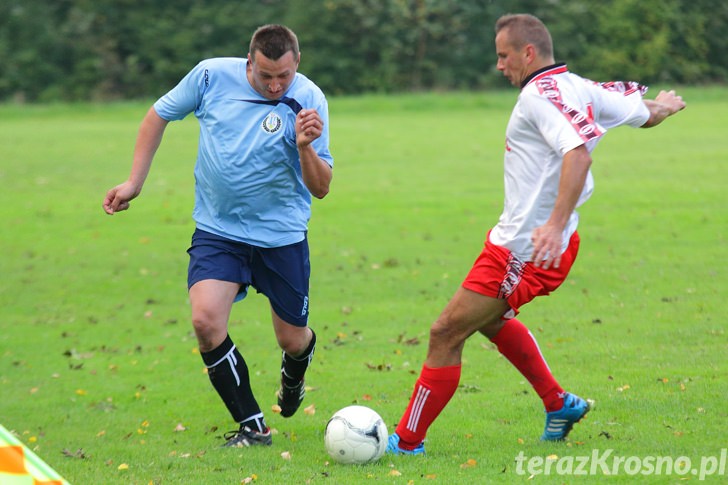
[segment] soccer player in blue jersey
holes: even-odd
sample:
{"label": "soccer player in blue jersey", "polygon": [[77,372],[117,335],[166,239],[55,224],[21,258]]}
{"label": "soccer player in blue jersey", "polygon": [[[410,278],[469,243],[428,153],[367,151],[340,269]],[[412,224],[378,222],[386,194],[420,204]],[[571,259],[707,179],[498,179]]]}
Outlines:
{"label": "soccer player in blue jersey", "polygon": [[268,25],[259,28],[252,37],[247,58],[215,58],[201,61],[176,86],[152,105],[140,126],[129,180],[109,190],[102,205],[108,215],[130,208],[130,201],[139,195],[168,123],[194,113],[201,126],[195,174],[195,203],[193,215],[196,225],[189,253],[188,284],[194,331],[211,382],[240,428],[227,434],[225,446],[271,445],[271,433],[251,389],[247,364],[228,333],[228,321],[233,302],[243,299],[250,285],[270,300],[273,328],[282,353],[281,384],[277,397],[281,416],[290,417],[297,411],[305,395],[304,375],[315,351],[316,335],[308,326],[310,270],[307,231],[312,197],[326,197],[332,177],[333,159],[329,149],[328,110],[325,94],[311,81],[297,71],[300,57],[297,35],[283,25]]}

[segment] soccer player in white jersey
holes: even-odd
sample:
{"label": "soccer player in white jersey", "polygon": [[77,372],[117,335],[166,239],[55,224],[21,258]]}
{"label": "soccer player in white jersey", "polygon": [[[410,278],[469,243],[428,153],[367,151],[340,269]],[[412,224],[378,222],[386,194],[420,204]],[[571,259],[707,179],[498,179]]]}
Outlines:
{"label": "soccer player in white jersey", "polygon": [[683,100],[673,92],[660,92],[654,100],[642,100],[646,89],[634,83],[595,83],[569,72],[566,65],[554,63],[551,37],[543,22],[530,15],[506,15],[497,21],[495,42],[498,68],[521,92],[507,127],[504,161],[505,198],[504,209],[496,226],[489,232],[484,248],[463,283],[431,328],[428,352],[409,404],[388,443],[388,452],[398,454],[423,454],[426,431],[456,392],[461,372],[461,357],[465,339],[478,332],[488,337],[529,382],[542,400],[546,414],[546,425],[541,439],[548,441],[564,440],[572,428],[589,410],[589,404],[578,396],[564,391],[552,374],[532,334],[516,317],[519,308],[537,296],[550,294],[564,281],[577,254],[579,243],[576,208],[592,194],[593,182],[590,172],[592,150],[608,129],[618,126],[652,127],[685,107]]}
{"label": "soccer player in white jersey", "polygon": [[[333,159],[329,150],[328,109],[324,93],[311,81],[297,71],[300,59],[297,37],[289,28],[279,25],[265,25],[253,33],[247,58],[214,58],[201,61],[179,83],[152,106],[140,126],[129,180],[109,190],[102,205],[109,215],[129,208],[130,201],[139,195],[168,122],[181,119],[193,112],[200,124],[198,155],[195,170],[195,204],[193,214],[196,226],[189,252],[188,284],[194,330],[210,380],[239,428],[227,434],[225,446],[271,445],[271,433],[251,389],[247,364],[228,333],[228,320],[233,302],[244,298],[250,285],[270,300],[273,328],[282,353],[281,384],[277,398],[282,417],[292,416],[299,407],[305,394],[304,375],[315,350],[316,335],[308,326],[310,269],[307,233],[312,197],[322,198],[328,193],[332,175]],[[242,342],[257,345],[257,340],[248,338]]]}

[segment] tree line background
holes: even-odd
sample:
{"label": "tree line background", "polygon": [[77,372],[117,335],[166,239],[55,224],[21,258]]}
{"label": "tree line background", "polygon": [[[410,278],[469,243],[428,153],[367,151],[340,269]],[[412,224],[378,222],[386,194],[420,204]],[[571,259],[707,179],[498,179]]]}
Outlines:
{"label": "tree line background", "polygon": [[721,83],[728,80],[728,0],[715,0],[331,0],[0,0],[0,101],[33,102],[90,100],[97,101],[158,97],[169,89],[195,64],[205,58],[219,56],[245,56],[251,33],[264,23],[284,23],[297,32],[302,50],[301,72],[311,77],[328,95],[431,90],[465,90],[495,88],[507,85],[495,68],[493,22],[504,13],[530,12],[543,20],[553,34],[556,60],[567,61],[572,70],[595,80],[635,80],[645,83],[694,84]]}

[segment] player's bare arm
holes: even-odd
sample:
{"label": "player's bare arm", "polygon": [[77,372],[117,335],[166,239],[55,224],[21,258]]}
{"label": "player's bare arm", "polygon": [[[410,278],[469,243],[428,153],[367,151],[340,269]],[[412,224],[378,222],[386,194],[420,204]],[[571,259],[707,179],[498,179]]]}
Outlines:
{"label": "player's bare arm", "polygon": [[319,157],[311,144],[313,141],[321,136],[323,129],[323,122],[318,112],[314,109],[303,109],[298,114],[296,120],[296,139],[299,153],[303,179],[304,183],[314,197],[321,199],[328,194],[331,180],[333,175],[331,167]]}
{"label": "player's bare arm", "polygon": [[670,116],[684,109],[686,105],[681,96],[677,95],[674,90],[668,91],[663,90],[656,96],[654,100],[643,100],[650,112],[650,119],[641,127],[647,128],[656,126]]}
{"label": "player's bare arm", "polygon": [[531,236],[534,246],[534,251],[532,257],[533,265],[547,269],[552,266],[558,269],[561,259],[562,235],[568,221],[575,208],[582,191],[592,160],[584,144],[564,154],[558,192],[554,207],[548,221],[542,226],[535,228]]}
{"label": "player's bare arm", "polygon": [[164,131],[168,122],[159,116],[154,109],[150,108],[142,122],[139,131],[134,151],[134,158],[130,175],[128,180],[108,191],[103,203],[104,210],[107,214],[112,215],[117,212],[127,210],[130,206],[130,201],[139,195],[150,169],[153,158],[161,142]]}

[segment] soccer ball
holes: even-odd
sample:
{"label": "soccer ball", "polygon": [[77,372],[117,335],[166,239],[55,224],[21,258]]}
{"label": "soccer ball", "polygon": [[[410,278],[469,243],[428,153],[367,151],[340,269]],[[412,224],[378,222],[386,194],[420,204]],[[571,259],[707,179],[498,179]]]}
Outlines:
{"label": "soccer ball", "polygon": [[335,413],[328,422],[325,430],[324,441],[327,452],[335,461],[344,464],[364,464],[373,462],[381,458],[387,448],[388,433],[386,425],[378,413],[368,407],[356,405],[352,405],[344,408]]}

